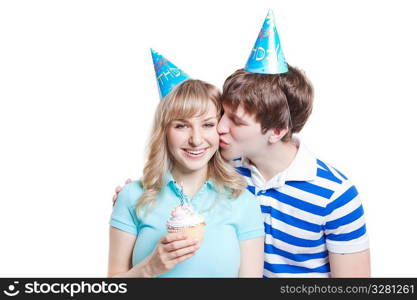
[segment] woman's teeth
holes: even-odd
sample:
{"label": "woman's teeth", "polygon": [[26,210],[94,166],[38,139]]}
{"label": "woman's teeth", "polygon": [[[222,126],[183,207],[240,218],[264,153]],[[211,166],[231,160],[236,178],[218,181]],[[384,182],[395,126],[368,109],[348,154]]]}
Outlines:
{"label": "woman's teeth", "polygon": [[204,148],[203,150],[193,151],[189,150],[185,150],[186,152],[192,155],[198,155],[202,154],[205,150]]}

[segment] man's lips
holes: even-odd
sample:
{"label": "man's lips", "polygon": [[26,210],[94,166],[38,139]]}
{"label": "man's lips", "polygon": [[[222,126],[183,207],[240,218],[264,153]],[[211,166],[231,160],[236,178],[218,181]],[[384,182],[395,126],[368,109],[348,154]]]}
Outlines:
{"label": "man's lips", "polygon": [[222,139],[221,138],[219,143],[220,147],[225,147],[229,145],[230,144],[226,142]]}

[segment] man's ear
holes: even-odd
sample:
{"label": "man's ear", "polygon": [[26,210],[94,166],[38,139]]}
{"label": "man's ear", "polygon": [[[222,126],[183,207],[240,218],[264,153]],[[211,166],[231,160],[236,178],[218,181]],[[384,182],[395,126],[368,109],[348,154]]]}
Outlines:
{"label": "man's ear", "polygon": [[283,129],[279,129],[275,128],[276,129],[271,129],[271,133],[269,137],[268,142],[273,144],[276,143],[282,139],[286,134],[288,132],[288,128]]}

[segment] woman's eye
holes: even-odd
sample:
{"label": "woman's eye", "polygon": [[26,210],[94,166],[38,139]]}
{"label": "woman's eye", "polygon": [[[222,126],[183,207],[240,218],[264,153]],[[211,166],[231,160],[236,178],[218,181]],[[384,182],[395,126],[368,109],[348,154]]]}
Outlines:
{"label": "woman's eye", "polygon": [[215,126],[215,124],[213,123],[208,123],[204,124],[204,127],[209,128],[211,128]]}
{"label": "woman's eye", "polygon": [[184,124],[176,124],[174,128],[183,129],[181,128],[186,128],[186,125]]}

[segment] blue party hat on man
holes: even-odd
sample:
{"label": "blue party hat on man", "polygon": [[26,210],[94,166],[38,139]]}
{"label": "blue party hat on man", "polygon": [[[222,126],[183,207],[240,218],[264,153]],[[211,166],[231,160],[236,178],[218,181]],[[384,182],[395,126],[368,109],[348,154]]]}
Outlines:
{"label": "blue party hat on man", "polygon": [[161,99],[171,92],[175,87],[186,80],[190,79],[189,75],[188,75],[169,61],[164,57],[152,49],[151,48],[151,52],[157,81],[160,95]]}
{"label": "blue party hat on man", "polygon": [[246,71],[254,73],[269,74],[279,74],[288,72],[288,67],[284,57],[283,52],[277,30],[276,28],[274,16],[272,10],[269,10],[250,56],[245,67]]}

